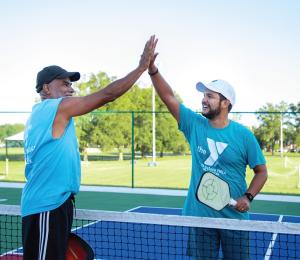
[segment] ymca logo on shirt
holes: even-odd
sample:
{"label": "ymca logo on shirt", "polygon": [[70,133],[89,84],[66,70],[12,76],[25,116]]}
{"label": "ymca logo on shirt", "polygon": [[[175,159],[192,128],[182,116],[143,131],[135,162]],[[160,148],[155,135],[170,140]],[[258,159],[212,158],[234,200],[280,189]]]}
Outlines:
{"label": "ymca logo on shirt", "polygon": [[218,159],[219,157],[228,145],[228,144],[221,142],[217,142],[212,139],[208,138],[207,139],[208,147],[210,152],[210,156],[208,157],[204,163],[205,164],[209,166],[213,166]]}

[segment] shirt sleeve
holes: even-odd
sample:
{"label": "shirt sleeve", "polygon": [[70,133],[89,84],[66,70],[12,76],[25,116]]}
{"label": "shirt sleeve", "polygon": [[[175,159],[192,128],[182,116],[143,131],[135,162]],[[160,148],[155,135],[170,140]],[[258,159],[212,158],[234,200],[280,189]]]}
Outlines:
{"label": "shirt sleeve", "polygon": [[190,141],[191,134],[195,124],[197,121],[200,122],[204,122],[205,121],[203,117],[194,112],[188,108],[187,108],[182,104],[180,104],[180,109],[179,126],[179,130],[182,131],[188,141]]}
{"label": "shirt sleeve", "polygon": [[248,159],[248,163],[251,169],[255,168],[258,165],[265,165],[266,163],[266,161],[263,154],[261,149],[256,138],[253,133],[248,130],[248,134],[246,138],[247,151]]}

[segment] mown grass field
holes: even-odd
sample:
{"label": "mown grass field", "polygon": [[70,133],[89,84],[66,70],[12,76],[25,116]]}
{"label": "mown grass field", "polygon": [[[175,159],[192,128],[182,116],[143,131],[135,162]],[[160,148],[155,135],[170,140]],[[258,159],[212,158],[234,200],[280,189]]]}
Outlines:
{"label": "mown grass field", "polygon": [[[151,162],[151,158],[138,160],[134,165],[134,187],[141,187],[163,188],[182,189],[187,189],[189,183],[191,167],[191,156],[169,156],[157,159],[158,166],[154,167],[149,167],[147,162]],[[262,191],[266,193],[300,194],[299,181],[299,174],[300,156],[290,156],[286,159],[279,156],[274,156],[266,155],[267,165],[269,173],[269,177],[267,182]],[[91,185],[118,186],[132,186],[132,172],[131,161],[91,161],[82,163],[82,184]],[[0,176],[2,181],[19,182],[24,182],[24,162],[20,161],[16,162],[9,162],[9,172],[5,177],[5,162],[0,160]],[[247,181],[249,184],[253,176],[251,169],[247,169]]]}

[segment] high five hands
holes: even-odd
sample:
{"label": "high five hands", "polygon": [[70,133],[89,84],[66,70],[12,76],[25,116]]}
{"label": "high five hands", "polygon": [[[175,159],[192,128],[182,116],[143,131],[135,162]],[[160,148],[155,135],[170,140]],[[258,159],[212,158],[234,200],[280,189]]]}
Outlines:
{"label": "high five hands", "polygon": [[137,67],[143,71],[147,70],[151,62],[154,62],[155,58],[157,54],[155,53],[155,49],[158,39],[154,36],[156,35],[152,35],[148,41],[146,43],[142,54],[139,62],[139,66]]}

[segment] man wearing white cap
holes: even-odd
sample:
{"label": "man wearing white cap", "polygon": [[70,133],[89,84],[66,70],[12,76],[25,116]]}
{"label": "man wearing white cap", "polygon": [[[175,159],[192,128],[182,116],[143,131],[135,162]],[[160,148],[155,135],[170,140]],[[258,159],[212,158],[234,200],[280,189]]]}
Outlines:
{"label": "man wearing white cap", "polygon": [[[196,89],[204,94],[202,101],[202,116],[187,108],[177,100],[171,88],[159,72],[154,62],[157,56],[155,53],[148,69],[152,82],[158,94],[176,120],[190,145],[192,156],[192,171],[189,189],[183,210],[183,215],[209,217],[243,219],[249,219],[248,211],[252,200],[262,188],[267,179],[267,170],[264,157],[255,137],[247,128],[236,122],[229,120],[228,115],[235,102],[235,92],[232,86],[224,80],[215,80],[207,84],[197,83]],[[234,240],[240,243],[239,247],[232,247],[232,231],[196,228],[190,233],[188,254],[194,256],[198,259],[218,259],[220,243],[225,259],[249,259],[248,233],[235,231]],[[227,206],[218,211],[197,200],[197,188],[203,174],[208,171],[212,172],[228,183],[231,195],[237,202],[235,208]],[[248,188],[245,178],[247,164],[254,172],[254,176]]]}

